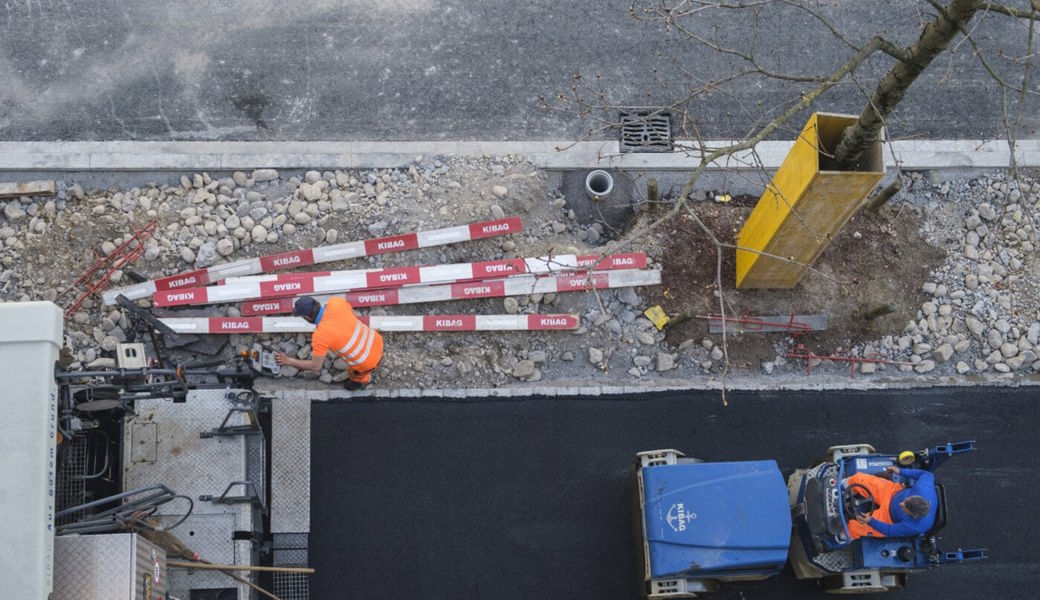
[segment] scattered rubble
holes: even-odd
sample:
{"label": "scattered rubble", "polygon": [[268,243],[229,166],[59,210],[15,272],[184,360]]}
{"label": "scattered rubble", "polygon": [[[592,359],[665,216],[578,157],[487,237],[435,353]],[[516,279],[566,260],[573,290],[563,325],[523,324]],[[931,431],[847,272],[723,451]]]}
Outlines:
{"label": "scattered rubble", "polygon": [[[132,270],[151,279],[243,258],[519,214],[526,224],[523,234],[330,264],[337,269],[384,267],[602,251],[612,234],[599,223],[580,222],[557,184],[558,176],[540,172],[520,156],[499,156],[480,159],[418,159],[405,170],[283,172],[267,168],[215,176],[203,173],[171,177],[169,182],[94,190],[74,180],[59,181],[55,197],[22,197],[0,202],[0,301],[51,300],[68,305],[67,286],[98,257],[111,252],[147,221],[159,224],[137,263],[112,275],[116,286],[132,283]],[[939,182],[919,174],[906,175],[906,195],[889,208],[920,215],[924,237],[947,253],[945,263],[920,285],[919,312],[904,329],[874,340],[854,340],[838,354],[905,362],[910,364],[860,363],[858,369],[863,378],[962,377],[981,375],[1015,378],[1040,373],[1040,259],[1037,254],[1040,180],[997,174]],[[639,289],[624,288],[593,293],[548,294],[372,309],[370,314],[574,312],[582,317],[582,327],[575,332],[437,333],[387,333],[388,351],[376,379],[381,388],[483,388],[531,383],[569,385],[635,385],[720,378],[726,357],[720,336],[704,334],[698,339],[670,340],[641,314],[648,307]],[[116,344],[132,335],[126,314],[90,299],[67,325],[68,343],[81,366],[109,358]],[[729,353],[729,376],[746,374],[771,387],[804,380],[805,363],[782,356],[793,343],[783,337],[776,342],[776,358],[741,369],[739,356]],[[303,359],[309,352],[307,335],[257,336]],[[329,361],[322,373],[285,374],[332,384],[346,379],[343,361]],[[848,364],[821,360],[811,370],[818,377],[848,377]],[[223,306],[172,312],[178,316],[238,316],[237,306]],[[224,358],[255,338],[231,334]],[[787,314],[792,307],[778,303],[774,314]],[[650,249],[652,263],[662,264]]]}
{"label": "scattered rubble", "polygon": [[899,340],[882,340],[889,346],[908,337],[913,342],[911,360],[942,363],[958,359],[957,372],[1040,372],[1040,255],[1037,251],[1038,236],[1037,227],[1040,222],[1040,182],[1036,178],[1017,181],[996,177],[981,177],[966,181],[927,183],[921,178],[913,180],[913,192],[924,202],[924,210],[932,217],[925,221],[924,233],[934,244],[947,246],[947,260],[930,281],[922,282],[922,291],[926,296],[915,322],[909,323]]}

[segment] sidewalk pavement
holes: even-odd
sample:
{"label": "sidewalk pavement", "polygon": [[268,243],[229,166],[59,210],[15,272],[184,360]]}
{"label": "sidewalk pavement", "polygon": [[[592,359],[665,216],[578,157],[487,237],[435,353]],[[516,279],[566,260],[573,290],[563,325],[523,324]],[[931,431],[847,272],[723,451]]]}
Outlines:
{"label": "sidewalk pavement", "polygon": [[[0,171],[218,171],[249,170],[265,167],[287,169],[360,169],[405,167],[420,157],[472,156],[514,154],[526,155],[537,167],[550,170],[605,168],[663,171],[689,171],[697,166],[700,152],[644,153],[620,153],[618,141],[517,141],[307,142],[293,141],[231,142],[185,141],[154,142],[110,141],[106,142],[0,142]],[[1000,169],[1010,167],[1012,153],[1007,141],[955,140],[929,140],[925,141],[895,141],[885,147],[886,168],[900,167],[905,170],[959,169]],[[761,142],[753,151],[746,151],[714,161],[708,168],[716,170],[777,169],[793,142]],[[1015,162],[1022,168],[1040,168],[1040,140],[1018,140],[1015,145]],[[732,142],[712,141],[705,144],[707,149],[715,149]],[[695,148],[692,142],[678,141],[676,147]]]}

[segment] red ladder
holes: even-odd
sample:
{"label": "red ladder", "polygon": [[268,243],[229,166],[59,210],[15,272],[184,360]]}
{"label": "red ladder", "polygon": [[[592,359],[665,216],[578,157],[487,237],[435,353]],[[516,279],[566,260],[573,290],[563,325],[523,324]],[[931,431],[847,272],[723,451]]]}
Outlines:
{"label": "red ladder", "polygon": [[144,241],[151,237],[157,226],[157,222],[153,219],[140,229],[134,228],[133,224],[128,225],[134,234],[106,256],[100,257],[77,279],[57,296],[56,301],[75,289],[86,288],[64,312],[65,319],[69,318],[78,312],[86,298],[98,291],[103,289],[111,283],[111,277],[114,272],[137,260],[144,251]]}

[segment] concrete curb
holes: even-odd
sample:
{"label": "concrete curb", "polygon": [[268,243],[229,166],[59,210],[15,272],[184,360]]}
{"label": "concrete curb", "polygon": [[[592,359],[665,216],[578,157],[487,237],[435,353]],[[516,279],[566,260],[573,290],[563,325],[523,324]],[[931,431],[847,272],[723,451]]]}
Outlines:
{"label": "concrete curb", "polygon": [[[520,154],[528,157],[538,167],[551,170],[601,168],[689,171],[696,167],[701,152],[693,141],[678,142],[685,152],[620,154],[617,141],[417,141],[395,142],[371,141],[345,142],[208,142],[204,141],[160,142],[111,141],[107,142],[0,142],[0,171],[233,171],[267,167],[287,169],[359,169],[403,167],[414,162],[418,157]],[[1012,153],[1006,141],[930,140],[926,141],[893,141],[885,149],[886,168],[898,165],[905,170],[954,169],[1001,169],[1010,166]],[[785,156],[792,142],[762,142],[754,148],[716,161],[708,168],[715,170],[777,169]],[[1040,140],[1019,140],[1015,146],[1015,162],[1020,168],[1040,168]],[[710,141],[700,146],[708,152],[734,142]]]}
{"label": "concrete curb", "polygon": [[585,382],[562,382],[547,386],[517,386],[493,388],[454,388],[432,389],[409,388],[389,389],[373,389],[352,393],[344,391],[338,384],[327,385],[288,379],[282,380],[259,379],[253,387],[261,394],[281,397],[285,394],[299,394],[309,400],[318,402],[335,401],[374,402],[404,399],[455,402],[520,399],[535,397],[585,397],[624,396],[643,393],[707,390],[735,392],[763,391],[898,390],[939,387],[1002,387],[1040,389],[1040,381],[999,377],[970,381],[962,377],[869,379],[865,378],[851,379],[838,377],[796,381],[772,381],[768,377],[756,379],[752,376],[742,376],[726,382],[716,378],[696,382],[667,380],[656,383],[634,383],[626,385],[616,381],[600,384]]}

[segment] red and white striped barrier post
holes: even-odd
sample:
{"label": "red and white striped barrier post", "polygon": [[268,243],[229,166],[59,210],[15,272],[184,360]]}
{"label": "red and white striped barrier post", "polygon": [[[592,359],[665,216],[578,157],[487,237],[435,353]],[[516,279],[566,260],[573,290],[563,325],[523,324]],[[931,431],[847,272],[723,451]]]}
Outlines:
{"label": "red and white striped barrier post", "polygon": [[396,287],[408,285],[484,279],[496,276],[518,274],[537,274],[575,271],[578,267],[577,257],[573,255],[554,256],[452,264],[421,267],[399,267],[370,270],[336,271],[329,273],[296,273],[281,275],[270,281],[249,280],[243,283],[227,283],[223,285],[154,292],[152,300],[157,307],[222,303],[246,300]]}
{"label": "red and white striped barrier post", "polygon": [[[577,257],[577,271],[593,270],[636,269],[646,268],[648,261],[646,253],[628,253],[614,254],[605,256],[595,255],[583,255]],[[308,272],[277,274],[266,274],[227,278],[218,283],[227,285],[231,284],[250,283],[299,279],[309,280],[317,276],[327,276],[333,274],[332,270],[319,272]],[[503,275],[513,275],[524,271],[524,265],[514,267],[508,264],[499,264],[505,261],[487,261],[474,263],[477,272],[484,277],[489,277],[495,273]],[[353,270],[354,273],[368,273],[382,270],[378,268]],[[470,274],[463,270],[463,274]],[[513,259],[520,261],[525,259]]]}
{"label": "red and white striped barrier post", "polygon": [[[526,295],[536,293],[560,293],[612,288],[656,285],[661,283],[660,271],[653,270],[625,269],[615,271],[593,272],[578,272],[555,275],[536,276],[532,275],[435,285],[422,285],[351,292],[336,295],[344,296],[354,307],[368,307]],[[252,300],[241,305],[241,312],[243,316],[282,314],[291,313],[295,297]],[[316,300],[325,302],[334,295],[315,295]]]}
{"label": "red and white striped barrier post", "polygon": [[102,297],[105,304],[115,304],[115,298],[121,294],[132,300],[148,297],[158,292],[201,287],[232,277],[244,276],[353,258],[436,246],[520,232],[523,227],[520,217],[510,217],[434,230],[416,232],[282,253],[237,261],[139,283],[105,292]]}
{"label": "red and white striped barrier post", "polygon": [[[580,326],[579,316],[571,314],[524,315],[480,315],[457,314],[453,315],[385,316],[360,317],[362,321],[381,332],[487,331],[575,330]],[[159,320],[177,333],[202,335],[209,334],[253,333],[299,333],[313,331],[315,326],[298,317],[200,317],[196,318],[163,318]]]}
{"label": "red and white striped barrier post", "polygon": [[[468,282],[452,282],[461,284],[454,286],[441,285],[433,286],[411,285],[406,287],[370,289],[342,294],[356,307],[384,306],[428,302],[438,302],[479,297],[493,297],[562,291],[552,287],[571,287],[563,291],[581,291],[577,278],[592,282],[585,270],[567,272],[568,278],[536,285],[536,279],[524,276],[508,278],[468,281],[485,285],[464,285]],[[583,269],[622,270],[635,270],[647,267],[647,256],[641,252],[605,256],[580,256],[576,262]],[[283,314],[292,312],[293,296],[280,297],[266,297],[243,303],[240,308],[243,316]],[[660,284],[659,275],[636,276],[626,275],[613,279],[616,283],[606,287],[622,287]],[[333,294],[316,294],[317,301],[326,302]],[[531,292],[534,287],[543,288]]]}

